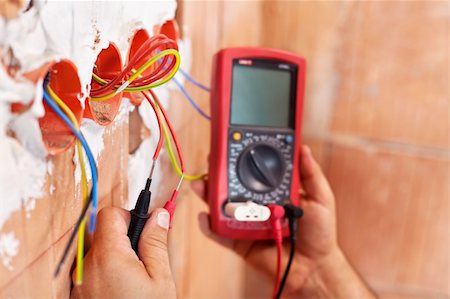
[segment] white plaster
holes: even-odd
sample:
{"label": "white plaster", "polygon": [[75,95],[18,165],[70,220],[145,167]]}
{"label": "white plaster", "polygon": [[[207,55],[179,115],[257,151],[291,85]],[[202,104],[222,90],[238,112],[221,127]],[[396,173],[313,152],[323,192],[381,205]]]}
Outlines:
{"label": "white plaster", "polygon": [[[3,225],[14,211],[18,211],[22,205],[28,214],[36,205],[36,200],[41,196],[47,174],[53,174],[53,164],[47,164],[46,154],[37,120],[44,114],[42,99],[42,79],[35,85],[24,78],[23,74],[36,69],[48,62],[66,58],[74,62],[77,67],[83,92],[78,96],[83,106],[88,91],[95,59],[102,49],[107,47],[111,40],[119,47],[124,63],[129,45],[129,37],[136,29],[145,28],[151,33],[154,26],[174,17],[176,5],[176,0],[140,2],[108,1],[34,1],[31,9],[8,21],[0,17],[0,61],[8,64],[12,59],[5,54],[13,53],[13,60],[19,67],[13,79],[9,77],[3,66],[0,66],[0,180],[0,191],[3,195],[0,201],[0,233]],[[90,120],[84,119],[81,124],[81,129],[87,140],[97,161],[104,147],[103,136],[105,129]],[[4,250],[9,258],[5,261],[1,254],[4,266],[11,268],[15,250],[9,250],[19,246],[18,242],[14,243],[11,234],[5,239],[11,245]],[[27,104],[33,101],[31,109],[20,115],[12,116],[9,103],[16,102]],[[123,108],[116,121],[125,121],[131,105]],[[76,158],[75,160],[76,169],[75,174],[76,182],[80,180],[80,169]],[[147,170],[148,166],[140,163],[139,168]],[[10,129],[15,138],[5,134]],[[90,179],[90,168],[86,166],[88,178]],[[152,143],[147,147],[152,148],[156,143],[152,138]],[[51,185],[49,190],[52,195],[55,187]]]}
{"label": "white plaster", "polygon": [[[105,147],[104,142],[103,136],[105,132],[106,127],[101,126],[94,121],[90,119],[86,118],[82,119],[80,128],[91,150],[95,160],[98,163],[101,154]],[[136,108],[130,102],[127,98],[123,98],[119,111],[116,116],[113,123],[112,122],[113,129],[125,121],[127,121],[129,113]],[[78,185],[81,180],[81,171],[78,159],[78,155],[77,151],[74,151],[73,161],[75,165],[75,171],[74,175],[75,179],[75,183]],[[89,162],[86,155],[83,150],[83,160],[85,165],[87,180],[90,181],[91,179],[91,173],[90,169]]]}
{"label": "white plaster", "polygon": [[[0,67],[0,101],[7,102],[18,102],[29,103],[33,98],[35,93],[34,89],[34,85],[29,81],[23,78],[14,79],[9,76],[8,75],[3,67]],[[0,22],[1,24],[1,17]]]}
{"label": "white plaster", "polygon": [[[47,170],[47,164],[45,160],[37,158],[28,151],[16,140],[6,135],[4,130],[0,130],[0,183],[0,193],[2,196],[0,203],[0,229],[13,212],[19,210],[22,204],[34,198],[41,196]],[[9,111],[9,106],[0,102],[0,124],[4,119],[8,119]]]}
{"label": "white plaster", "polygon": [[47,173],[50,175],[54,174],[53,173],[54,167],[54,163],[53,165],[52,161],[48,161],[47,166]]}
{"label": "white plaster", "polygon": [[113,123],[113,128],[114,128],[120,125],[125,121],[128,120],[129,114],[131,112],[136,108],[130,101],[128,98],[122,98],[122,100],[121,105]]}
{"label": "white plaster", "polygon": [[[152,158],[155,145],[155,137],[149,137],[143,140],[138,149],[133,153],[135,154],[129,156],[128,163],[128,200],[126,208],[129,209],[133,209],[140,192],[144,186],[149,175],[149,171],[152,163]],[[153,193],[157,192],[162,181],[161,165],[158,162],[155,167],[151,189]],[[150,204],[151,210],[155,205],[155,199]]]}
{"label": "white plaster", "polygon": [[[182,40],[179,40],[178,43],[179,50],[181,58],[180,67],[180,68],[189,73],[191,67],[192,57],[192,44],[190,38],[186,37]],[[182,84],[184,84],[186,80],[184,76],[183,76],[179,71],[175,76],[178,81]],[[169,82],[169,86],[171,90],[179,88],[173,82]],[[186,32],[185,35],[187,36]]]}
{"label": "white plaster", "polygon": [[56,188],[52,183],[49,188],[49,191],[50,195],[54,195],[53,194],[56,189]]}
{"label": "white plaster", "polygon": [[[80,129],[88,144],[94,158],[96,165],[104,148],[104,141],[103,136],[106,128],[98,124],[94,121],[90,119],[84,118],[81,122]],[[76,149],[74,152],[73,161],[75,165],[75,171],[74,175],[76,184],[79,184],[81,180],[81,169],[78,160],[78,155]],[[83,150],[83,160],[85,165],[86,173],[86,177],[89,182],[92,178],[88,158]]]}
{"label": "white plaster", "polygon": [[41,131],[38,123],[37,118],[44,116],[45,113],[43,105],[42,96],[43,92],[42,87],[42,80],[40,80],[35,91],[35,95],[30,109],[23,113],[13,117],[9,125],[9,126],[15,133],[21,144],[38,158],[43,159],[47,156],[47,151],[43,144]]}
{"label": "white plaster", "polygon": [[8,233],[4,233],[0,234],[0,258],[2,261],[3,266],[7,269],[11,271],[15,270],[14,269],[12,262],[13,258],[18,254],[19,250],[19,246],[20,242],[16,239],[14,232],[10,232]]}

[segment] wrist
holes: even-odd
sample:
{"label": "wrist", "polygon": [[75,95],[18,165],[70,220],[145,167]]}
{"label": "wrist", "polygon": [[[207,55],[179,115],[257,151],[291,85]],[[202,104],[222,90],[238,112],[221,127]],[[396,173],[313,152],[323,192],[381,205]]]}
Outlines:
{"label": "wrist", "polygon": [[353,268],[343,253],[337,245],[327,256],[317,262],[315,270],[305,284],[305,288],[300,293],[307,298],[344,298],[373,299],[377,298],[376,294],[370,290],[370,289]]}
{"label": "wrist", "polygon": [[347,262],[345,257],[340,248],[336,244],[327,255],[311,263],[311,269],[310,273],[306,279],[304,284],[300,290],[301,298],[336,298],[333,290],[330,286],[334,285],[336,280],[339,275],[339,271],[344,267]]}
{"label": "wrist", "polygon": [[317,261],[316,265],[316,269],[313,274],[320,280],[327,280],[330,276],[334,276],[339,270],[343,266],[347,263],[346,257],[337,245],[329,252],[329,254]]}

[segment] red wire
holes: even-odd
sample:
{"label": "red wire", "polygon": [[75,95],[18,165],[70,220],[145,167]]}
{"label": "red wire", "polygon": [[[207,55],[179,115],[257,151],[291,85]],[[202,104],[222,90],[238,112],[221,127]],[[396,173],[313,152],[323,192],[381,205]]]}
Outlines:
{"label": "red wire", "polygon": [[268,207],[271,210],[270,221],[272,228],[273,238],[276,244],[277,252],[277,263],[276,274],[273,292],[272,294],[272,298],[277,299],[276,297],[280,284],[281,270],[282,248],[282,242],[283,238],[282,233],[282,224],[281,222],[285,214],[284,209],[282,206],[275,204],[269,204]]}
{"label": "red wire", "polygon": [[147,91],[151,94],[151,95],[159,107],[163,115],[165,121],[168,127],[170,132],[177,151],[178,156],[180,164],[181,172],[184,173],[185,169],[184,161],[182,155],[180,147],[175,133],[171,123],[164,108],[161,104],[158,98],[154,92],[151,89]]}
{"label": "red wire", "polygon": [[272,298],[276,299],[276,296],[278,292],[278,290],[280,286],[281,268],[282,250],[282,241],[278,239],[276,241],[275,239],[277,251],[277,262],[276,275],[275,282],[272,295]]}
{"label": "red wire", "polygon": [[[98,86],[91,89],[90,95],[96,97],[104,95],[116,88],[120,87],[127,78],[132,75],[131,72],[132,69],[137,69],[144,64],[148,60],[146,58],[158,52],[168,49],[173,49],[178,50],[177,43],[162,34],[158,34],[144,42],[129,61],[122,71],[115,74],[109,74],[109,77],[112,77],[107,84]],[[169,60],[169,56],[165,56],[150,73],[134,80],[128,87],[139,87],[151,84],[151,83],[155,82],[168,75],[175,65],[175,59],[173,58]]]}
{"label": "red wire", "polygon": [[159,113],[158,113],[155,105],[151,99],[149,98],[145,92],[142,92],[142,93],[145,97],[151,106],[155,114],[157,121],[159,129],[159,138],[158,143],[153,156],[153,160],[155,161],[158,157],[160,153],[161,147],[162,149],[163,139],[163,134],[161,121]]}
{"label": "red wire", "polygon": [[[92,96],[97,96],[108,92],[116,86],[120,82],[121,82],[132,69],[138,67],[136,66],[141,65],[146,61],[141,61],[144,58],[150,55],[158,48],[166,49],[166,44],[158,41],[166,37],[161,35],[157,35],[144,42],[138,50],[133,56],[125,67],[113,80],[109,82],[105,85],[95,89],[91,91]],[[152,76],[161,70],[161,68],[158,68],[148,76]],[[150,46],[155,41],[160,43]],[[165,63],[165,60],[162,61]],[[140,61],[142,62],[139,64]]]}

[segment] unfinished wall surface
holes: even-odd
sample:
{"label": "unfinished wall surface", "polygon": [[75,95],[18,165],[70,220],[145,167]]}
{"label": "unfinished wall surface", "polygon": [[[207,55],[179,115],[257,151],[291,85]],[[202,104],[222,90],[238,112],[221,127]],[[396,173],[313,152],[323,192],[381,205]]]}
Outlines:
{"label": "unfinished wall surface", "polygon": [[[448,71],[449,5],[445,1],[374,2],[216,1],[180,1],[177,15],[184,37],[192,42],[192,74],[207,85],[210,81],[212,55],[225,46],[259,46],[280,48],[303,55],[308,62],[303,136],[305,143],[311,146],[332,185],[337,197],[339,243],[359,272],[383,298],[450,298],[449,281],[449,168],[450,164]],[[41,97],[35,85],[22,81],[17,86],[11,83],[2,68],[0,80],[0,171],[2,182],[12,182],[14,175],[20,183],[25,170],[35,169],[31,174],[40,178],[36,187],[30,190],[0,183],[2,194],[14,196],[12,211],[4,196],[0,201],[0,298],[67,298],[70,290],[70,262],[66,263],[62,276],[54,280],[52,274],[81,207],[80,188],[76,181],[73,149],[54,157],[37,159],[32,149],[17,134],[11,134],[13,117],[7,108],[13,100],[28,100]],[[185,184],[182,189],[170,237],[171,262],[180,298],[269,298],[273,280],[251,269],[236,254],[212,238],[201,215],[207,213],[207,205]],[[127,182],[137,182],[142,175],[138,166],[148,163],[154,144],[154,136],[138,129],[153,126],[144,108],[130,112],[124,106],[123,117],[101,131],[103,149],[98,157],[100,184],[100,205],[130,206],[127,195],[133,200],[136,187]],[[160,91],[167,102],[170,94],[170,114],[184,150],[187,172],[195,174],[206,171],[209,146],[209,123],[198,115],[178,92]],[[160,189],[154,197],[153,206],[161,206],[177,179],[164,153],[158,177]],[[66,52],[45,50],[54,46],[41,44],[39,55],[58,54],[44,58],[70,57],[79,62],[85,78],[89,78],[95,56],[106,43],[90,50],[90,64],[72,56],[72,41],[65,40]],[[125,38],[116,42],[126,47],[129,33],[142,26],[151,32],[153,24],[137,20],[128,24],[119,13],[113,24],[98,22],[112,30],[123,21],[127,24]],[[201,107],[208,111],[209,95],[188,85],[188,89]],[[101,4],[82,4],[96,20],[105,17]],[[156,24],[174,15],[174,2],[162,14],[152,21]],[[4,39],[8,23],[0,18],[0,45],[8,44]],[[31,69],[45,62],[29,58],[20,65]],[[2,64],[15,65],[10,53],[2,48]],[[15,54],[27,58],[30,53],[19,52]],[[18,50],[27,43],[16,43]],[[41,113],[38,107],[30,112]],[[151,7],[144,12],[153,14]],[[189,42],[184,47],[189,53]],[[220,240],[228,246],[230,241]],[[122,8],[110,8],[118,12]]]}
{"label": "unfinished wall surface", "polygon": [[[331,183],[337,198],[339,243],[359,272],[383,298],[450,298],[449,280],[449,187],[450,177],[448,44],[449,40],[449,5],[447,1],[409,1],[352,2],[322,1],[318,2],[282,1],[194,2],[184,1],[181,8],[182,23],[192,40],[193,58],[193,74],[203,82],[210,81],[211,56],[221,48],[233,46],[259,46],[279,48],[300,54],[307,59],[307,83],[303,134],[305,143],[311,146]],[[186,251],[184,273],[178,276],[178,285],[183,298],[261,298],[269,296],[273,278],[267,278],[247,267],[238,256],[198,231],[198,226],[193,220],[196,214],[207,212],[207,206],[193,195],[186,199],[183,234],[189,234],[189,247]],[[200,125],[208,132],[207,124],[194,120],[185,130],[190,137],[203,144],[205,134],[198,134]],[[204,108],[208,108],[208,95],[191,87],[192,92]],[[196,151],[191,156],[199,165],[205,161]]]}
{"label": "unfinished wall surface", "polygon": [[[76,96],[85,108],[94,64],[100,52],[114,42],[118,47],[122,61],[125,61],[131,37],[137,29],[145,29],[152,35],[155,28],[175,16],[176,1],[158,1],[146,3],[134,3],[22,1],[12,3],[1,1],[0,14],[4,13],[5,5],[19,5],[20,9],[8,15],[8,19],[0,17],[0,194],[0,298],[68,298],[70,293],[72,269],[76,245],[72,249],[60,275],[55,279],[53,275],[82,207],[80,180],[80,168],[73,145],[66,151],[56,155],[48,155],[37,120],[44,115],[42,100],[42,82],[50,63],[66,59],[74,63],[81,82],[81,92]],[[91,119],[82,118],[81,129],[94,154],[99,171],[99,207],[111,205],[125,207],[135,205],[137,189],[147,176],[153,149],[156,144],[155,134],[148,133],[157,127],[152,112],[144,105],[138,108],[132,105],[124,97],[113,122],[104,127]],[[164,104],[167,104],[169,92],[167,87],[156,90]],[[156,168],[157,177],[162,178],[161,165]],[[14,104],[25,108],[14,111]],[[155,193],[165,190],[156,188]],[[162,204],[155,199],[154,205]]]}

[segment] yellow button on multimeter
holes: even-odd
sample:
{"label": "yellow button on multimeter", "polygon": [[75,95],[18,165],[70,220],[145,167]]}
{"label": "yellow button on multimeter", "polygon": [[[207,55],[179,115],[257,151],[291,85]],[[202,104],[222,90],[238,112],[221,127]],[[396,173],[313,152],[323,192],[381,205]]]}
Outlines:
{"label": "yellow button on multimeter", "polygon": [[232,133],[232,138],[234,141],[238,141],[241,140],[242,136],[240,132],[236,131]]}

